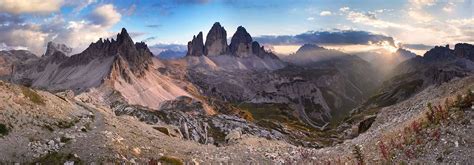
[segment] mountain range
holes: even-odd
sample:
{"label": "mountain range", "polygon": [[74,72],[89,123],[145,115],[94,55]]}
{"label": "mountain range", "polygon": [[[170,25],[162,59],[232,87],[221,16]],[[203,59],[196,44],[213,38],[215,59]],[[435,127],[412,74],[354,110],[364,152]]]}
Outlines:
{"label": "mountain range", "polygon": [[[205,39],[202,32],[192,37],[182,58],[173,58],[176,52],[164,51],[159,55],[170,59],[164,60],[156,57],[144,42],[134,42],[125,28],[112,39],[99,39],[80,53],[71,55],[72,49],[62,43],[48,42],[45,54],[39,57],[25,50],[0,51],[0,107],[5,110],[0,113],[0,148],[16,148],[0,151],[0,160],[8,162],[40,162],[54,158],[89,162],[121,160],[150,163],[158,153],[165,159],[173,159],[162,154],[174,154],[183,158],[179,161],[204,163],[235,162],[251,163],[252,160],[241,160],[244,156],[264,163],[305,162],[319,162],[341,156],[339,160],[349,163],[361,163],[355,152],[364,152],[368,163],[386,163],[385,159],[376,158],[379,154],[373,146],[390,132],[405,128],[406,123],[423,121],[425,107],[456,95],[457,101],[445,105],[446,109],[454,109],[451,117],[441,117],[446,124],[437,124],[425,127],[430,131],[445,131],[439,135],[448,138],[447,132],[455,126],[468,125],[459,129],[472,131],[472,118],[464,119],[459,123],[453,118],[465,115],[472,116],[474,59],[474,45],[464,43],[456,44],[452,50],[447,46],[437,46],[420,56],[401,48],[387,56],[372,54],[351,54],[308,43],[303,45],[293,54],[280,58],[256,42],[243,26],[239,26],[228,42],[227,32],[218,21],[212,25]],[[459,158],[459,154],[453,153],[456,160],[469,164],[473,155]],[[439,161],[431,155],[420,153],[419,160]],[[403,160],[410,156],[401,154],[393,156],[393,160]],[[421,138],[417,124],[414,129],[416,138]],[[462,131],[454,130],[462,138],[469,138]],[[446,153],[446,163],[452,163],[450,153]],[[222,152],[235,155],[226,157]]]}

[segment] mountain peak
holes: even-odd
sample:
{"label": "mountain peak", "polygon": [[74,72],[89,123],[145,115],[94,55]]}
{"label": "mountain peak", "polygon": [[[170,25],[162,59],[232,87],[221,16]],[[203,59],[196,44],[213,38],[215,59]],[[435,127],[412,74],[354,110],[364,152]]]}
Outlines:
{"label": "mountain peak", "polygon": [[187,56],[200,56],[204,55],[204,51],[203,36],[202,32],[198,32],[200,33],[196,36],[193,36],[193,40],[189,42],[188,43],[188,49]]}
{"label": "mountain peak", "polygon": [[60,52],[64,54],[64,55],[68,55],[72,52],[72,48],[69,47],[64,44],[55,43],[51,41],[49,42],[48,42],[46,51],[44,55],[45,57],[53,55],[56,52]]}
{"label": "mountain peak", "polygon": [[216,22],[212,27],[207,35],[205,45],[204,54],[210,56],[214,56],[224,54],[227,52],[227,34],[225,29],[221,26],[219,22]]}
{"label": "mountain peak", "polygon": [[126,29],[124,28],[122,28],[121,32],[117,34],[117,41],[120,43],[127,42],[133,44],[133,41],[129,35]]}
{"label": "mountain peak", "polygon": [[251,42],[252,44],[252,38],[245,28],[241,26],[239,26],[233,36],[232,37],[230,46],[229,44],[229,49],[232,54],[232,55],[236,56],[243,57],[249,56],[252,52],[251,47],[252,47]]}
{"label": "mountain peak", "polygon": [[305,44],[303,45],[297,50],[296,54],[298,54],[305,53],[310,51],[321,50],[326,49],[315,44]]}

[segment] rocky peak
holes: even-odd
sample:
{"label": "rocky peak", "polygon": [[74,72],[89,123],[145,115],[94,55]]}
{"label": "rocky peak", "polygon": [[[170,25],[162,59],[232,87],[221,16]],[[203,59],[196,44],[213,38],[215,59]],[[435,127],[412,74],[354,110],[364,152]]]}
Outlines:
{"label": "rocky peak", "polygon": [[302,45],[297,51],[296,54],[302,54],[317,50],[324,50],[325,48],[319,46],[314,44],[306,44]]}
{"label": "rocky peak", "polygon": [[227,34],[225,29],[221,26],[219,22],[216,22],[212,27],[207,35],[205,45],[204,53],[208,56],[214,56],[224,54],[227,52]]}
{"label": "rocky peak", "polygon": [[400,58],[401,58],[402,61],[405,60],[416,57],[417,55],[414,53],[408,50],[402,48],[398,48],[396,52],[393,54],[395,55]]}
{"label": "rocky peak", "polygon": [[231,44],[229,46],[230,53],[235,56],[242,57],[246,57],[252,54],[252,38],[245,28],[241,26],[239,26],[236,31],[231,40]]}
{"label": "rocky peak", "polygon": [[129,35],[126,29],[124,28],[122,28],[121,32],[117,34],[117,42],[120,44],[132,44],[134,43],[130,36]]}
{"label": "rocky peak", "polygon": [[474,61],[474,45],[469,44],[465,43],[459,43],[455,45],[455,49],[454,50],[455,54],[457,57],[466,58],[472,61]]}
{"label": "rocky peak", "polygon": [[203,36],[202,32],[200,32],[197,36],[193,36],[193,40],[189,42],[188,43],[188,49],[187,56],[202,56],[204,55],[204,51]]}
{"label": "rocky peak", "polygon": [[454,55],[454,51],[450,49],[448,45],[444,47],[442,46],[436,46],[427,52],[425,53],[423,58],[429,60],[442,60],[451,59],[455,57]]}
{"label": "rocky peak", "polygon": [[117,35],[116,41],[115,39],[108,40],[110,39],[103,40],[101,37],[96,43],[91,43],[89,47],[81,53],[73,56],[66,62],[62,64],[63,67],[73,65],[87,64],[92,60],[98,58],[104,58],[114,56],[120,56],[124,58],[128,63],[128,65],[133,72],[138,75],[142,75],[147,68],[148,70],[148,65],[152,63],[152,59],[153,55],[145,43],[141,42],[135,44],[129,35],[126,29],[124,28]]}
{"label": "rocky peak", "polygon": [[68,55],[72,52],[72,48],[69,47],[64,44],[55,43],[50,41],[51,42],[48,42],[46,51],[44,55],[46,57],[53,55],[56,52],[60,52],[67,56]]}

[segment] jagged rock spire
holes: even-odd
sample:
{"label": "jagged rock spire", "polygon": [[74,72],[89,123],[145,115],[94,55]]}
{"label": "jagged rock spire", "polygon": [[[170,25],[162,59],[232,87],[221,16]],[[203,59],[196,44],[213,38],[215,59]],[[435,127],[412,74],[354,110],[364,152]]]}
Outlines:
{"label": "jagged rock spire", "polygon": [[227,34],[225,29],[221,26],[219,22],[216,22],[212,27],[207,35],[205,45],[204,54],[208,56],[214,56],[224,54],[227,52]]}
{"label": "jagged rock spire", "polygon": [[197,36],[193,36],[193,40],[189,42],[188,43],[188,49],[187,56],[200,56],[204,55],[204,51],[203,36],[202,32],[200,32]]}
{"label": "jagged rock spire", "polygon": [[244,57],[248,56],[252,54],[252,47],[251,42],[252,44],[252,38],[245,28],[241,26],[239,26],[236,31],[231,40],[231,44],[229,46],[229,50],[231,54],[240,57]]}

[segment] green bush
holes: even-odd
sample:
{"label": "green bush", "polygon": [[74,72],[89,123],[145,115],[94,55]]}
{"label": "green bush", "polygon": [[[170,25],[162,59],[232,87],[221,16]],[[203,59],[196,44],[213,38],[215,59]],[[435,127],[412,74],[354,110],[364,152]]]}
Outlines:
{"label": "green bush", "polygon": [[8,135],[9,131],[8,127],[4,124],[0,124],[0,137],[2,137]]}

